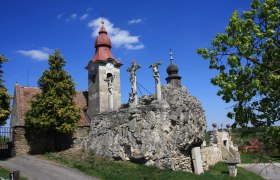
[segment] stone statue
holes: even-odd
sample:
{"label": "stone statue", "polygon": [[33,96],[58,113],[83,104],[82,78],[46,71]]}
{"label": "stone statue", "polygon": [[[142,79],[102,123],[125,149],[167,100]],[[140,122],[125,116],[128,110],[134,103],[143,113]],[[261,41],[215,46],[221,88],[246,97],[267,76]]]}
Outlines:
{"label": "stone statue", "polygon": [[153,64],[148,67],[153,69],[153,74],[154,72],[153,77],[155,78],[156,90],[156,94],[157,100],[161,100],[161,88],[160,77],[158,69],[158,66],[161,65],[161,62],[157,62]]}
{"label": "stone statue", "polygon": [[141,68],[141,66],[136,64],[136,62],[137,61],[133,60],[132,65],[131,67],[127,69],[127,72],[130,72],[130,80],[132,88],[131,87],[132,91],[133,92],[129,93],[129,104],[132,105],[136,105],[138,104],[137,100],[138,102],[137,92],[136,77],[136,73],[137,69]]}
{"label": "stone statue", "polygon": [[108,86],[108,90],[109,94],[108,97],[108,101],[109,107],[108,108],[109,110],[113,110],[114,108],[113,98],[113,94],[112,90],[113,88],[113,84],[114,76],[110,76],[108,77],[103,81],[107,82]]}
{"label": "stone statue", "polygon": [[153,75],[156,81],[156,83],[159,83],[160,82],[160,78],[158,68],[159,65],[161,65],[161,62],[157,62],[149,66],[149,68],[153,68],[153,71],[154,75]]}
{"label": "stone statue", "polygon": [[112,93],[112,83],[113,85],[114,76],[111,76],[104,80],[105,81],[106,81],[108,85],[108,90],[111,95]]}
{"label": "stone statue", "polygon": [[140,68],[141,68],[141,66],[136,64],[136,61],[134,60],[133,59],[132,66],[126,70],[129,72],[130,72],[130,81],[133,89],[132,91],[136,92],[136,86],[134,89],[134,84],[136,84],[136,70]]}

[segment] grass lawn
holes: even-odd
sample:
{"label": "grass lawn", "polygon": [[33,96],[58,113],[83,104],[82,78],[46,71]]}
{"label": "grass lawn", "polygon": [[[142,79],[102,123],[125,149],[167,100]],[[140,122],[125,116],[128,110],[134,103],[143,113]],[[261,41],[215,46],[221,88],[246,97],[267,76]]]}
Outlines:
{"label": "grass lawn", "polygon": [[7,179],[9,178],[9,171],[1,167],[0,168],[0,177]]}
{"label": "grass lawn", "polygon": [[280,162],[280,156],[271,156],[263,154],[240,154],[241,159],[241,163],[267,163],[276,162]]}
{"label": "grass lawn", "polygon": [[[9,170],[2,168],[0,165],[0,180],[1,178],[8,179],[9,179],[9,175],[10,171],[7,171]],[[20,180],[26,180],[28,179],[24,177],[20,177]]]}
{"label": "grass lawn", "polygon": [[99,157],[92,156],[79,152],[72,153],[66,152],[62,152],[58,153],[48,153],[43,155],[45,158],[59,162],[68,166],[79,170],[89,175],[103,179],[141,179],[177,179],[202,179],[200,180],[209,179],[238,179],[242,180],[247,179],[257,180],[262,178],[256,175],[241,168],[238,168],[238,176],[235,178],[229,178],[227,166],[223,163],[219,163],[214,166],[210,168],[210,170],[201,175],[194,175],[193,173],[189,173],[180,171],[164,170],[154,167],[148,167],[143,165],[131,163],[131,162],[114,161]]}

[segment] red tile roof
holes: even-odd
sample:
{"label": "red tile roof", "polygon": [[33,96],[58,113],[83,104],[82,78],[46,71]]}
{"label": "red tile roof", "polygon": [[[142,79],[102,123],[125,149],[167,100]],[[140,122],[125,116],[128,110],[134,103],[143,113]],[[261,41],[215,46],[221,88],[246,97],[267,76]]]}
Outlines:
{"label": "red tile roof", "polygon": [[[42,91],[38,88],[34,87],[23,87],[17,84],[15,88],[15,92],[14,96],[13,103],[17,103],[12,106],[16,109],[12,109],[12,114],[17,114],[13,116],[18,118],[14,120],[12,116],[11,122],[12,121],[17,121],[12,123],[12,124],[20,126],[24,126],[25,125],[24,116],[25,112],[31,108],[30,101],[35,95],[41,92]],[[78,122],[79,127],[80,126],[89,126],[89,120],[86,114],[87,104],[87,91],[76,91],[76,96],[74,97],[74,101],[76,104],[80,109],[81,113],[81,118]]]}
{"label": "red tile roof", "polygon": [[92,59],[93,62],[97,62],[99,61],[103,62],[107,62],[108,59],[113,59],[117,66],[121,66],[123,64],[119,61],[112,55],[111,50],[111,41],[108,35],[107,36],[107,32],[104,27],[103,24],[99,32],[99,36],[96,38],[95,45],[96,50],[95,53],[94,57]]}

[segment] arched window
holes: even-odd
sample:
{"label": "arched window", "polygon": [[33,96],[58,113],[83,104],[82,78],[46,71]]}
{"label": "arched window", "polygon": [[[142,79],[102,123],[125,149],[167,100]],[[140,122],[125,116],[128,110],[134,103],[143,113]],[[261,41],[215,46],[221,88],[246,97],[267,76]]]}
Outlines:
{"label": "arched window", "polygon": [[107,78],[108,78],[113,76],[111,73],[107,73]]}

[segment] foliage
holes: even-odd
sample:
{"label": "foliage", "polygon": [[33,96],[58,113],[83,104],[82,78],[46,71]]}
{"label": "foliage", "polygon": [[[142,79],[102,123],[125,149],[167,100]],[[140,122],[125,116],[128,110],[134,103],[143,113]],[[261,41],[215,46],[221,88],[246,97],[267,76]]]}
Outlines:
{"label": "foliage", "polygon": [[232,129],[231,134],[232,139],[234,143],[234,144],[238,145],[238,149],[241,150],[243,150],[244,147],[247,146],[250,141],[258,139],[260,142],[267,143],[263,140],[267,137],[267,134],[265,130],[265,128],[256,128],[248,127],[246,128],[240,128]]}
{"label": "foliage", "polygon": [[279,0],[265,0],[261,5],[260,0],[253,0],[251,4],[251,10],[243,12],[241,18],[237,11],[233,12],[224,34],[217,34],[215,39],[212,42],[212,47],[205,49],[201,48],[196,51],[204,58],[210,60],[210,69],[218,70],[219,74],[210,81],[220,88],[217,93],[227,103],[231,102],[234,104],[233,111],[228,113],[227,116],[235,120],[234,126],[239,125],[243,127],[251,124],[256,127],[261,126],[268,127],[273,125],[280,120],[280,95],[279,91],[280,83],[280,18],[280,5]]}
{"label": "foliage", "polygon": [[91,176],[97,177],[101,179],[140,179],[180,179],[202,179],[200,180],[209,179],[258,179],[262,179],[262,178],[253,173],[249,172],[242,168],[238,168],[238,173],[236,178],[232,178],[228,176],[228,167],[223,163],[219,163],[212,167],[205,173],[200,175],[196,175],[192,173],[180,171],[165,170],[154,167],[149,167],[144,165],[136,164],[130,162],[116,161],[110,160],[103,158],[94,156],[90,156],[87,154],[79,152],[77,153],[69,153],[62,152],[58,153],[50,153],[43,155],[51,160],[55,160],[68,166],[79,170]]}
{"label": "foliage", "polygon": [[270,144],[271,148],[277,148],[280,154],[280,127],[278,126],[274,126],[272,127],[268,127],[266,130],[267,135],[267,139],[266,139],[269,144]]}
{"label": "foliage", "polygon": [[[11,172],[5,169],[0,166],[0,180],[2,178],[9,179],[9,174]],[[20,177],[20,180],[26,180],[28,179],[24,177]]]}
{"label": "foliage", "polygon": [[10,137],[2,136],[0,134],[0,143],[6,143],[10,142]]}
{"label": "foliage", "polygon": [[[278,139],[275,139],[271,134],[267,132],[266,128],[254,128],[250,127],[252,128],[243,128],[233,129],[231,135],[233,142],[238,145],[238,149],[244,154],[241,154],[241,162],[244,163],[262,163],[267,162],[265,163],[276,162],[280,162],[280,152],[278,148],[276,148],[275,141],[277,145],[280,144]],[[262,143],[261,144],[256,146],[260,147],[259,148],[246,151],[245,152],[245,147],[247,146],[251,146],[249,142],[255,141],[253,140],[257,140]]]}
{"label": "foliage", "polygon": [[42,92],[36,95],[34,99],[31,102],[31,109],[25,113],[26,119],[26,125],[28,129],[38,129],[43,132],[67,133],[71,133],[75,130],[77,122],[80,117],[80,112],[74,103],[73,99],[75,95],[75,84],[72,79],[63,68],[65,65],[64,59],[57,49],[54,55],[50,55],[48,60],[49,68],[48,70],[45,70],[42,76],[38,81],[38,85]]}
{"label": "foliage", "polygon": [[8,59],[4,57],[4,56],[0,54],[0,126],[4,125],[10,114],[10,101],[11,97],[8,93],[7,90],[3,84],[4,80],[2,79],[3,75],[3,71],[2,69],[3,65],[2,64],[9,61],[8,60]]}
{"label": "foliage", "polygon": [[250,163],[248,164],[257,163],[265,163],[280,162],[280,156],[270,156],[266,154],[253,153],[251,154],[240,154],[241,161],[243,164]]}
{"label": "foliage", "polygon": [[206,144],[209,144],[210,142],[210,133],[209,132],[205,132],[204,141],[205,139]]}

